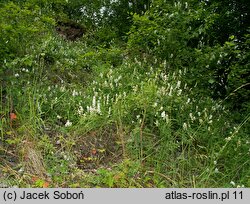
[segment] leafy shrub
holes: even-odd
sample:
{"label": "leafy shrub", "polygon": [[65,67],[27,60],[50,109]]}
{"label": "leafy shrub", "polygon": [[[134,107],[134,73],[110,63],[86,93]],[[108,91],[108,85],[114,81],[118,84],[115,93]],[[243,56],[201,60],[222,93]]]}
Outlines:
{"label": "leafy shrub", "polygon": [[36,6],[32,8],[27,6],[19,6],[13,3],[14,2],[10,2],[3,5],[0,10],[1,18],[1,22],[0,26],[1,32],[1,40],[0,44],[1,48],[1,64],[5,60],[12,59],[15,55],[19,56],[23,55],[27,53],[27,49],[34,47],[34,43],[32,39],[36,38],[39,39],[39,36],[44,36],[44,34],[48,32],[47,28],[53,24],[53,20],[47,16],[39,15],[40,7]]}
{"label": "leafy shrub", "polygon": [[[249,42],[248,25],[246,21],[243,21],[240,30],[233,29],[231,24],[235,24],[236,27],[240,25],[231,18],[239,18],[239,11],[244,9],[250,5],[247,4],[243,7],[241,3],[230,2],[229,7],[224,7],[220,2],[209,3],[205,2],[185,1],[181,1],[173,3],[159,0],[153,2],[149,10],[142,16],[134,15],[134,23],[129,33],[128,47],[131,53],[141,57],[146,54],[147,58],[155,58],[161,62],[165,61],[165,67],[167,72],[187,68],[188,72],[185,79],[188,84],[192,86],[197,85],[197,93],[206,94],[215,98],[226,98],[229,94],[233,94],[235,98],[227,98],[230,103],[238,104],[237,107],[245,107],[248,100],[247,94],[239,94],[247,91],[249,76],[249,64],[246,60],[249,50]],[[219,12],[222,10],[227,13],[233,11],[231,15],[224,15]],[[231,6],[235,3],[237,9],[232,11]],[[219,32],[225,24],[226,32]],[[242,14],[242,18],[245,18],[245,14]],[[231,28],[227,27],[230,23]],[[237,89],[237,93],[233,92]],[[235,100],[237,96],[239,100]],[[232,20],[229,24],[230,19]]]}

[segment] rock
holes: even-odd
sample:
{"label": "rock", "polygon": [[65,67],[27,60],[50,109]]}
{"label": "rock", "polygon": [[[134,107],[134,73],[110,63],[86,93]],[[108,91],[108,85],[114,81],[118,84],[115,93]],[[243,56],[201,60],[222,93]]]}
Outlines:
{"label": "rock", "polygon": [[72,41],[74,41],[82,37],[85,32],[85,28],[81,25],[73,21],[59,21],[57,22],[56,31],[57,33],[66,39]]}

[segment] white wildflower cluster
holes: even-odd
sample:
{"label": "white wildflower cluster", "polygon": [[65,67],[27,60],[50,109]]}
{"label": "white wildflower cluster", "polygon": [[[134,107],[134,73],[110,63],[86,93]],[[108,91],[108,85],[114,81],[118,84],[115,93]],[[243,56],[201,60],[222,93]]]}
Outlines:
{"label": "white wildflower cluster", "polygon": [[68,119],[65,124],[65,127],[68,127],[72,126],[72,121],[71,123]]}
{"label": "white wildflower cluster", "polygon": [[192,122],[194,122],[196,119],[196,117],[191,113],[189,113],[189,116]]}
{"label": "white wildflower cluster", "polygon": [[80,94],[74,89],[72,93],[73,98],[74,96],[78,96]]}
{"label": "white wildflower cluster", "polygon": [[[108,71],[99,73],[99,79],[101,80],[96,81],[92,81],[91,86],[92,91],[86,96],[85,101],[89,101],[90,103],[91,104],[85,106],[88,114],[97,114],[101,115],[106,114],[110,117],[112,110],[112,106],[118,103],[118,101],[123,100],[127,97],[127,92],[122,89],[119,87],[123,86],[123,78],[122,74],[116,75],[116,73],[111,66]],[[77,114],[80,115],[80,114],[84,108],[84,107],[80,108],[80,106],[77,111]],[[134,91],[137,91],[138,86],[134,86],[136,87],[133,87]]]}
{"label": "white wildflower cluster", "polygon": [[219,169],[217,168],[215,168],[214,172],[217,173],[219,173]]}
{"label": "white wildflower cluster", "polygon": [[26,68],[22,68],[21,70],[24,72],[28,73],[30,71]]}
{"label": "white wildflower cluster", "polygon": [[66,87],[65,86],[61,86],[60,89],[61,92],[65,92],[66,91]]}
{"label": "white wildflower cluster", "polygon": [[80,104],[77,110],[78,115],[81,116],[84,114],[84,110],[82,106]]}
{"label": "white wildflower cluster", "polygon": [[140,67],[142,64],[142,62],[135,57],[134,59],[135,63],[139,65]]}
{"label": "white wildflower cluster", "polygon": [[[175,2],[174,5],[175,7],[180,8],[181,8],[182,4],[182,3],[178,1],[179,2]],[[186,3],[187,3],[187,2],[186,1]]]}
{"label": "white wildflower cluster", "polygon": [[111,0],[110,2],[111,4],[116,3],[119,1],[117,0]]}
{"label": "white wildflower cluster", "polygon": [[96,113],[101,114],[101,104],[100,102],[101,98],[98,98],[98,101],[97,98],[98,93],[96,92],[93,96],[92,101],[92,105],[88,106],[87,107],[87,112],[89,112],[91,114]]}
{"label": "white wildflower cluster", "polygon": [[[200,125],[205,125],[208,131],[212,131],[213,120],[217,117],[212,113],[222,109],[222,106],[214,103],[212,110],[207,108],[201,108],[208,106],[202,105],[203,101],[198,101],[194,98],[186,97],[186,93],[192,89],[188,88],[187,84],[181,81],[182,76],[186,74],[187,70],[183,68],[172,73],[167,73],[164,71],[153,69],[151,66],[146,73],[139,70],[141,67],[132,67],[130,63],[126,61],[126,66],[131,69],[131,79],[128,72],[124,72],[124,67],[116,69],[111,67],[99,73],[99,77],[92,81],[84,95],[76,87],[67,88],[67,84],[63,83],[60,85],[48,87],[49,94],[53,94],[50,97],[54,96],[54,101],[52,98],[52,104],[60,104],[60,95],[53,95],[54,90],[60,90],[60,93],[71,97],[72,103],[68,103],[74,111],[75,116],[81,117],[95,114],[98,115],[110,116],[115,111],[114,106],[119,105],[128,105],[127,98],[135,100],[139,99],[141,104],[145,103],[145,107],[151,106],[155,125],[158,126],[161,124],[170,124],[173,109],[179,112],[178,118],[183,118],[182,123],[183,130]],[[135,63],[141,66],[145,63],[135,58]],[[168,66],[168,62],[164,61],[159,67]],[[68,120],[65,125],[67,127],[73,124]],[[141,121],[142,117],[133,119],[133,121]],[[195,107],[197,103],[201,105]],[[157,58],[155,58],[155,62],[157,62]],[[144,79],[146,75],[147,80]],[[60,112],[56,112],[60,115]]]}
{"label": "white wildflower cluster", "polygon": [[228,136],[230,137],[226,137],[225,140],[227,142],[231,141],[233,138],[233,136]]}
{"label": "white wildflower cluster", "polygon": [[184,122],[183,125],[183,129],[186,130],[188,129],[188,126],[186,122]]}
{"label": "white wildflower cluster", "polygon": [[116,87],[121,86],[121,83],[118,82],[121,80],[122,76],[120,74],[118,77],[114,79],[115,85]]}
{"label": "white wildflower cluster", "polygon": [[[185,75],[186,71],[186,70],[182,69],[184,70],[180,70],[171,74],[166,74],[161,72],[160,74],[156,75],[157,82],[160,81],[161,83],[159,84],[158,93],[160,95],[176,96],[180,96],[183,94],[183,90],[187,89],[187,85],[186,83],[183,87],[182,83],[181,79],[180,81],[182,75]],[[163,62],[163,66],[165,66],[164,64]]]}
{"label": "white wildflower cluster", "polygon": [[169,119],[169,115],[164,111],[162,111],[161,116],[161,118],[167,122],[168,124],[170,120]]}

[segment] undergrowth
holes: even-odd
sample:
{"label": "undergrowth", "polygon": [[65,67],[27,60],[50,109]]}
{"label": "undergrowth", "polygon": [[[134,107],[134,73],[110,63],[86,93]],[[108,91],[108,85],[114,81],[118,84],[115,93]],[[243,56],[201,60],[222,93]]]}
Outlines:
{"label": "undergrowth", "polygon": [[228,109],[223,100],[214,100],[209,97],[197,95],[194,87],[189,87],[185,81],[186,68],[168,72],[165,63],[149,62],[147,58],[138,59],[127,57],[126,52],[114,46],[108,49],[98,48],[94,49],[79,41],[73,42],[66,42],[58,37],[49,38],[40,46],[25,56],[5,63],[11,78],[8,84],[2,85],[0,109],[1,120],[0,127],[1,134],[0,151],[1,158],[0,183],[4,186],[33,187],[237,187],[249,187],[250,183],[249,173],[249,114],[236,123],[234,119],[234,113]]}

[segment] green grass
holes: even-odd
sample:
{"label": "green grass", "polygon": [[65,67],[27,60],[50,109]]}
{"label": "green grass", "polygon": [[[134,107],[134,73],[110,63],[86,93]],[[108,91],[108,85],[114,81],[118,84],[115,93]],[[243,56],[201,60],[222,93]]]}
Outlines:
{"label": "green grass", "polygon": [[[1,87],[6,93],[1,95],[0,113],[1,117],[0,129],[1,133],[0,152],[1,160],[0,183],[5,185],[23,187],[55,187],[223,187],[250,186],[249,149],[249,115],[245,114],[239,123],[234,120],[234,113],[228,109],[224,101],[216,101],[206,96],[199,96],[195,91],[194,87],[188,87],[185,81],[185,70],[181,69],[174,72],[167,72],[162,64],[153,64],[145,59],[122,58],[126,53],[118,48],[102,49],[94,49],[81,42],[65,42],[58,38],[50,38],[42,46],[37,48],[24,58],[17,59],[8,65],[11,70],[9,86]],[[15,111],[17,119],[10,121],[9,116],[10,111]],[[21,71],[24,66],[28,67],[28,71]]]}

